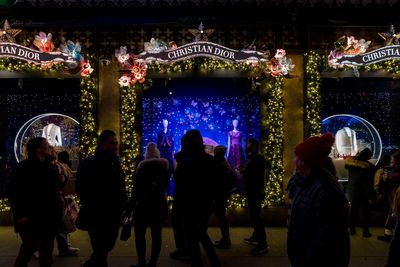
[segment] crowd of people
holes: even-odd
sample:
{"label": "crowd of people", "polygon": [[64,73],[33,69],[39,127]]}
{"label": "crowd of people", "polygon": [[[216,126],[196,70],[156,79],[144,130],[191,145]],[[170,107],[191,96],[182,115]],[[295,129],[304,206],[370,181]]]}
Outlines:
{"label": "crowd of people", "polygon": [[[38,256],[41,267],[51,267],[53,260],[53,243],[57,241],[60,256],[76,255],[80,250],[70,245],[68,235],[77,228],[88,232],[92,249],[92,255],[83,263],[82,267],[106,267],[108,254],[113,248],[119,236],[122,220],[129,226],[132,218],[137,256],[137,267],[156,267],[161,250],[163,225],[169,216],[166,193],[172,168],[175,183],[174,196],[171,214],[176,250],[169,253],[172,259],[187,259],[191,266],[204,266],[200,245],[204,250],[211,267],[222,266],[216,249],[231,249],[230,231],[226,211],[229,197],[235,186],[236,170],[243,176],[244,190],[248,205],[249,216],[253,224],[253,233],[243,241],[254,245],[250,252],[253,256],[268,253],[267,235],[261,214],[268,169],[267,161],[259,151],[259,142],[251,137],[246,144],[246,163],[237,170],[232,169],[225,158],[226,147],[216,146],[213,157],[205,152],[202,135],[198,130],[190,130],[181,138],[181,149],[175,156],[176,164],[171,168],[169,161],[160,157],[160,152],[155,143],[147,144],[145,158],[138,164],[131,194],[128,200],[124,176],[118,156],[118,142],[116,134],[110,130],[105,130],[100,134],[95,154],[81,161],[75,177],[71,169],[68,153],[62,151],[57,155],[45,138],[37,137],[30,139],[27,144],[27,159],[21,162],[13,172],[10,193],[10,201],[15,223],[15,231],[20,235],[22,242],[14,267],[26,267],[34,254]],[[347,267],[350,260],[350,235],[356,235],[356,221],[361,210],[362,216],[363,237],[369,238],[369,212],[374,207],[389,207],[385,233],[379,239],[391,241],[389,257],[386,267],[400,266],[400,227],[397,222],[400,211],[400,152],[385,159],[378,169],[369,161],[373,153],[368,149],[359,152],[356,157],[347,159],[346,166],[349,172],[348,201],[336,176],[335,168],[329,155],[335,140],[330,133],[319,136],[312,136],[295,147],[295,171],[288,184],[287,193],[290,206],[288,220],[287,252],[292,267]],[[221,231],[221,239],[213,242],[208,235],[208,223],[212,214],[217,218]],[[146,231],[148,227],[151,231],[152,246],[149,261],[146,257]],[[75,193],[79,200],[79,214],[75,198]],[[350,228],[348,231],[348,214],[350,214]]]}

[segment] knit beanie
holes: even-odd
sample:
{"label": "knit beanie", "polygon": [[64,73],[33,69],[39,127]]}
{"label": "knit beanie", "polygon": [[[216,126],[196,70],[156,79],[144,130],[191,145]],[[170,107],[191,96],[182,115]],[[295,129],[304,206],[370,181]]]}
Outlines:
{"label": "knit beanie", "polygon": [[145,157],[146,159],[159,158],[160,158],[160,151],[158,149],[156,144],[152,142],[151,142],[149,143],[148,143],[146,148]]}
{"label": "knit beanie", "polygon": [[335,141],[335,139],[331,133],[326,133],[319,136],[312,136],[308,138],[304,141],[296,146],[295,151],[295,155],[309,166],[315,166],[322,165],[326,158],[330,153],[333,145]]}

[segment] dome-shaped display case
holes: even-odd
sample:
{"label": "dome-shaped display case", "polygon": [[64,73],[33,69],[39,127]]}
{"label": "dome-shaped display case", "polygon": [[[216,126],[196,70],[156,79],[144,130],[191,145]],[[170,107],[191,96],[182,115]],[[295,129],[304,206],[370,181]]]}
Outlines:
{"label": "dome-shaped display case", "polygon": [[66,115],[55,113],[46,113],[34,117],[23,124],[17,133],[14,143],[14,152],[17,163],[26,157],[26,145],[29,139],[36,137],[43,137],[47,139],[50,145],[51,145],[55,148],[56,152],[66,151],[70,154],[70,158],[72,162],[73,169],[75,170],[79,160],[79,134],[80,126],[78,121]]}
{"label": "dome-shaped display case", "polygon": [[344,167],[344,160],[348,157],[354,156],[359,152],[366,148],[369,148],[373,154],[371,162],[375,164],[379,161],[382,154],[382,140],[376,128],[368,121],[358,116],[349,114],[338,114],[325,118],[322,122],[322,132],[331,132],[335,137],[335,142],[330,156],[332,157],[338,173],[338,178],[347,178],[348,174]]}

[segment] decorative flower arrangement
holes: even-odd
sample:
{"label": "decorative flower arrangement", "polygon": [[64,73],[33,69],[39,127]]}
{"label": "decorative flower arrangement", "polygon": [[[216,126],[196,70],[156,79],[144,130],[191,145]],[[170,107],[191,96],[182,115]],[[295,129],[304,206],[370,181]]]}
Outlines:
{"label": "decorative flower arrangement", "polygon": [[127,63],[130,57],[129,53],[127,53],[127,49],[126,46],[121,46],[119,50],[118,48],[115,52],[115,55],[117,59],[120,64],[124,64]]}
{"label": "decorative flower arrangement", "polygon": [[[57,52],[61,52],[70,56],[70,60],[65,62],[67,67],[72,70],[80,68],[80,75],[83,77],[90,75],[93,71],[93,69],[90,63],[85,61],[83,56],[81,54],[82,49],[80,43],[78,42],[75,43],[69,40],[67,42],[63,39],[59,48],[55,48],[55,46],[52,40],[52,33],[39,32],[39,34],[35,36],[33,43],[36,48],[40,51],[44,53]],[[42,62],[39,67],[43,70],[49,69],[62,62],[56,60],[49,62]]]}
{"label": "decorative flower arrangement", "polygon": [[288,73],[294,69],[295,65],[293,64],[291,59],[286,57],[286,53],[284,49],[277,49],[277,50],[274,56],[268,63],[267,69],[266,71],[270,73],[272,77],[283,76],[288,74]]}
{"label": "decorative flower arrangement", "polygon": [[146,62],[142,60],[138,60],[134,55],[130,55],[127,51],[127,47],[122,46],[115,51],[115,55],[122,68],[123,75],[119,78],[118,82],[121,87],[129,86],[135,83],[144,83],[147,72],[147,66]]}
{"label": "decorative flower arrangement", "polygon": [[86,62],[84,59],[82,62],[82,67],[81,74],[80,72],[81,77],[89,76],[93,71],[94,70],[91,66],[89,62]]}
{"label": "decorative flower arrangement", "polygon": [[39,32],[39,35],[36,35],[33,44],[42,52],[50,52],[54,51],[55,47],[53,42],[52,41],[52,34],[50,33],[47,34],[43,32]]}
{"label": "decorative flower arrangement", "polygon": [[365,41],[365,39],[356,40],[354,36],[342,36],[336,41],[335,42],[335,50],[331,51],[328,57],[328,64],[332,67],[336,69],[337,68],[342,68],[345,66],[344,65],[337,62],[337,61],[343,57],[343,55],[358,55],[366,52],[369,47],[371,43],[371,41]]}

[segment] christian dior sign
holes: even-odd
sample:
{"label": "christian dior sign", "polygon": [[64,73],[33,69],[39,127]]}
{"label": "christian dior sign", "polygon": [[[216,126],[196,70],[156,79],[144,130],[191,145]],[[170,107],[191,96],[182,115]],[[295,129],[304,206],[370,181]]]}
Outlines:
{"label": "christian dior sign", "polygon": [[268,60],[264,57],[263,53],[251,50],[242,50],[240,51],[228,48],[221,45],[209,42],[194,42],[172,49],[159,52],[145,52],[140,54],[138,58],[147,61],[154,61],[162,63],[185,60],[190,58],[201,57],[207,57],[216,58],[222,60],[237,62],[254,61],[264,61]]}
{"label": "christian dior sign", "polygon": [[393,59],[400,59],[400,45],[394,45],[390,46],[385,46],[375,50],[365,53],[358,55],[344,55],[340,58],[337,58],[337,63],[340,64],[355,66],[359,66],[372,64]]}
{"label": "christian dior sign", "polygon": [[41,64],[53,62],[58,62],[69,61],[72,59],[68,55],[61,52],[42,52],[26,47],[17,44],[11,43],[0,43],[0,57],[14,58],[27,61],[28,62]]}

